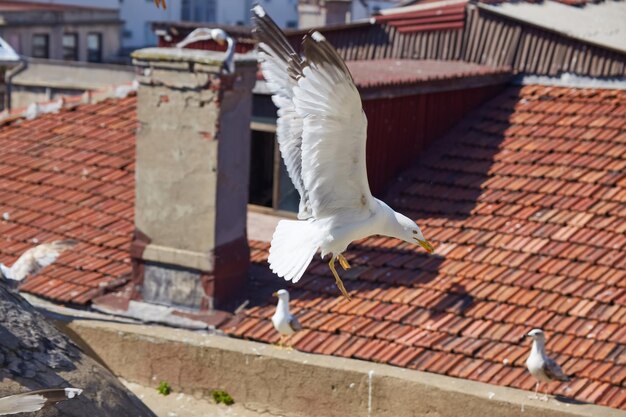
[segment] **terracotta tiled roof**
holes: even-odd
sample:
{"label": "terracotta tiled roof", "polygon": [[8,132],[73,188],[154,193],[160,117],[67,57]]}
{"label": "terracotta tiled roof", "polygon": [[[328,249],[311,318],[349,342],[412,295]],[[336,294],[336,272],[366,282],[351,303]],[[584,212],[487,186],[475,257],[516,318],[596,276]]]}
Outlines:
{"label": "terracotta tiled roof", "polygon": [[23,284],[22,289],[30,293],[64,302],[84,304],[107,290],[125,283],[130,272],[128,249],[133,228],[136,107],[136,98],[112,99],[97,104],[83,105],[55,114],[46,114],[29,121],[15,121],[0,128],[0,147],[3,153],[0,163],[0,211],[6,219],[0,219],[0,255],[2,262],[11,264],[23,251],[39,242],[70,238],[81,242],[69,253],[64,253],[57,262]]}
{"label": "terracotta tiled roof", "polygon": [[[394,186],[388,199],[391,205],[416,219],[437,248],[434,256],[394,240],[377,237],[356,243],[347,254],[354,268],[342,274],[354,298],[350,303],[339,298],[325,262],[315,261],[292,294],[294,308],[305,328],[290,341],[300,350],[356,358],[526,389],[531,387],[532,379],[522,367],[530,346],[519,338],[532,327],[542,327],[548,334],[548,348],[567,372],[578,375],[572,383],[552,386],[553,391],[585,401],[626,409],[626,246],[626,91],[529,86],[508,91],[483,107],[429,151]],[[57,300],[82,304],[126,282],[129,273],[128,246],[133,228],[135,100],[134,96],[42,115],[31,121],[13,121],[0,128],[0,214],[8,213],[8,220],[0,220],[0,257],[9,263],[36,240],[76,238],[82,243],[39,276],[26,281],[23,290]],[[278,340],[269,320],[274,308],[274,300],[247,309],[224,329],[232,336],[268,342]],[[253,262],[263,269],[267,255],[267,243],[251,242]]]}
{"label": "terracotta tiled roof", "polygon": [[[541,327],[548,333],[547,348],[568,373],[577,374],[572,383],[550,384],[550,391],[597,404],[626,409],[626,215],[626,91],[528,86],[509,90],[485,106],[430,150],[396,183],[388,200],[392,206],[416,219],[437,250],[431,257],[418,247],[378,236],[355,243],[346,255],[354,268],[342,274],[354,299],[349,303],[340,297],[325,262],[315,260],[302,280],[292,290],[292,305],[305,329],[291,338],[296,350],[355,358],[530,390],[534,382],[523,366],[531,343],[520,338],[532,328]],[[269,320],[274,311],[274,299],[245,310],[239,320],[224,329],[233,336],[268,342],[279,340]],[[268,243],[252,242],[253,263],[265,265]]]}

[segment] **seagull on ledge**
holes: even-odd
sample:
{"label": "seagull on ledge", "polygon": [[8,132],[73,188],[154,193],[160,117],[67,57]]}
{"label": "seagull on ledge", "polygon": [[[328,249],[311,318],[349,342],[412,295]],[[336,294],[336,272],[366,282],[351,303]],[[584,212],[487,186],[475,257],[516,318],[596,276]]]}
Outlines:
{"label": "seagull on ledge", "polygon": [[[563,372],[560,366],[552,359],[548,357],[545,351],[545,333],[540,329],[534,329],[525,336],[533,338],[533,343],[530,354],[526,362],[526,366],[533,377],[537,380],[534,396],[529,397],[535,399],[539,399],[538,390],[540,382],[547,382],[557,381],[566,382],[572,379]],[[547,387],[541,400],[547,401]]]}
{"label": "seagull on ledge", "polygon": [[287,290],[282,289],[272,295],[278,298],[276,310],[271,320],[274,327],[281,335],[281,338],[279,342],[279,346],[283,346],[283,339],[301,330],[302,327],[297,318],[297,317],[291,314],[289,308],[289,294]]}
{"label": "seagull on ledge", "polygon": [[42,244],[29,249],[21,255],[15,263],[10,268],[0,262],[0,278],[3,278],[16,281],[22,281],[27,277],[38,273],[45,267],[55,262],[58,257],[62,252],[75,246],[77,242],[73,240],[63,240]]}
{"label": "seagull on ledge", "polygon": [[218,28],[213,29],[203,28],[197,28],[190,33],[180,42],[176,45],[178,48],[182,48],[192,43],[200,41],[213,40],[220,46],[228,44],[223,65],[227,72],[231,74],[235,72],[234,57],[236,41],[223,30]]}
{"label": "seagull on ledge", "polygon": [[322,258],[330,254],[329,267],[341,292],[346,298],[351,299],[334,267],[337,260],[344,270],[351,268],[343,254],[351,242],[374,235],[384,235],[422,246],[430,254],[434,250],[414,221],[390,208],[386,203],[372,196],[367,179],[365,152],[367,123],[360,96],[348,68],[331,44],[318,31],[307,35],[303,39],[304,59],[296,53],[282,32],[261,6],[257,5],[252,9],[254,26],[253,33],[259,41],[258,49],[261,68],[274,102],[278,108],[277,141],[289,175],[301,198],[297,220],[281,220],[277,226],[271,244],[269,262],[271,270],[288,281],[296,282],[301,278],[316,252],[320,249]]}
{"label": "seagull on ledge", "polygon": [[32,391],[0,398],[0,416],[5,415],[9,415],[28,412],[34,412],[39,410],[46,406],[50,406],[62,401],[75,398],[81,394],[83,390],[75,388],[61,388],[59,389],[47,389]]}

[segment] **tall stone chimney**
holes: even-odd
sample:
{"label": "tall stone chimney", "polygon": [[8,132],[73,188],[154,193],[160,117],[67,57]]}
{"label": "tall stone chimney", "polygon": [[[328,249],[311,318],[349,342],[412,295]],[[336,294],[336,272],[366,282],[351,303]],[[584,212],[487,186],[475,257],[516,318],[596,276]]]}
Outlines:
{"label": "tall stone chimney", "polygon": [[196,311],[209,310],[229,302],[245,284],[249,263],[249,250],[246,234],[246,223],[249,175],[250,125],[253,87],[256,79],[256,59],[235,56],[235,74],[224,74],[222,70],[224,53],[172,48],[149,48],[136,51],[132,56],[141,73],[138,94],[138,119],[140,124],[137,136],[135,230],[131,251],[133,262],[134,299]]}

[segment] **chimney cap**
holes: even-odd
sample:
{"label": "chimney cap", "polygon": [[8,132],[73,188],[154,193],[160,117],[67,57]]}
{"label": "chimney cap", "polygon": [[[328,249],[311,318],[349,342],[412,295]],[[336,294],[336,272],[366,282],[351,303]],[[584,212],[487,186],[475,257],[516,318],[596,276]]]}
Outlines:
{"label": "chimney cap", "polygon": [[[221,67],[227,55],[223,52],[181,48],[163,47],[151,47],[137,50],[131,54],[135,65],[148,64],[153,64],[156,62],[166,62],[169,64],[181,63],[185,64],[192,63]],[[240,67],[257,66],[257,57],[255,53],[240,54],[235,53],[234,58],[235,66]]]}

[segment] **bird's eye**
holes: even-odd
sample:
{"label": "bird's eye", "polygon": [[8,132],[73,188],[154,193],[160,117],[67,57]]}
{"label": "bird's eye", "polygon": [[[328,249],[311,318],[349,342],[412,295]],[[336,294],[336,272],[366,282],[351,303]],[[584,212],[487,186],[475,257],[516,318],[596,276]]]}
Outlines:
{"label": "bird's eye", "polygon": [[417,234],[417,230],[413,230],[413,232],[412,230],[413,234]]}

